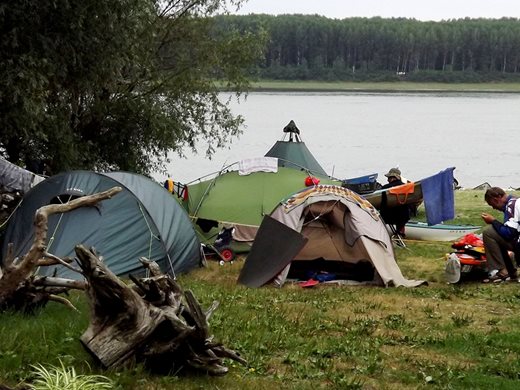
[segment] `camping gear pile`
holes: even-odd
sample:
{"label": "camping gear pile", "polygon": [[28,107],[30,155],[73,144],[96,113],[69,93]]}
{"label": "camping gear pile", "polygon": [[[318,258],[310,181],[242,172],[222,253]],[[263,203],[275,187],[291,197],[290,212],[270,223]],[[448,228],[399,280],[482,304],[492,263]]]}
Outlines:
{"label": "camping gear pile", "polygon": [[446,255],[446,261],[445,274],[446,280],[450,283],[457,283],[470,280],[483,280],[487,275],[487,265],[483,241],[480,237],[472,233],[468,233],[460,239],[452,244],[452,247],[455,251]]}
{"label": "camping gear pile", "polygon": [[214,255],[218,256],[220,266],[226,263],[232,263],[236,256],[234,249],[231,246],[233,235],[234,227],[223,227],[219,232],[213,244],[203,243],[202,245],[204,256],[208,257],[212,257]]}

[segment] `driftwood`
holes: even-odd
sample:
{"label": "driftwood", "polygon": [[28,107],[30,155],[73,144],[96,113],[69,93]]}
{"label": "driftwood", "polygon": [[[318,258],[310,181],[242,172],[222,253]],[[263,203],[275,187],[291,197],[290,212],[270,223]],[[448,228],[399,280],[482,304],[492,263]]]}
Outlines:
{"label": "driftwood", "polygon": [[86,293],[90,303],[91,315],[89,327],[81,337],[81,342],[103,367],[111,368],[123,365],[128,362],[144,362],[149,369],[156,372],[176,372],[183,368],[191,367],[215,375],[224,375],[229,369],[223,365],[223,358],[229,358],[246,365],[245,360],[237,353],[215,342],[209,332],[208,320],[218,305],[216,301],[205,313],[191,291],[184,291],[171,276],[162,274],[157,264],[142,258],[140,259],[152,277],[139,279],[132,276],[133,285],[126,285],[106,267],[98,258],[93,248],[89,250],[80,244],[75,249],[82,271],[88,282]]}
{"label": "driftwood", "polygon": [[35,227],[35,235],[33,243],[27,254],[20,259],[14,257],[11,243],[9,244],[7,253],[0,270],[0,310],[9,308],[17,310],[31,311],[38,307],[45,305],[48,301],[57,301],[73,308],[72,304],[66,299],[57,295],[72,289],[85,289],[85,282],[49,277],[43,277],[35,275],[35,271],[38,267],[59,264],[70,267],[71,259],[62,259],[46,251],[46,245],[48,226],[48,219],[51,214],[64,213],[85,206],[91,206],[102,200],[110,198],[122,190],[120,187],[115,187],[107,191],[79,198],[64,204],[44,206],[37,210],[34,221]]}

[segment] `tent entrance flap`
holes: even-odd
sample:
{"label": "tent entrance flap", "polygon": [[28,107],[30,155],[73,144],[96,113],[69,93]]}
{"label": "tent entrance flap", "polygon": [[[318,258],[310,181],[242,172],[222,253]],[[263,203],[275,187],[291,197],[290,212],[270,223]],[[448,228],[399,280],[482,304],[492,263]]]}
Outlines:
{"label": "tent entrance flap", "polygon": [[269,216],[265,216],[260,227],[254,244],[241,271],[238,282],[249,287],[260,287],[270,281],[284,269],[291,261],[298,252],[305,246],[307,239],[299,233],[282,223]]}

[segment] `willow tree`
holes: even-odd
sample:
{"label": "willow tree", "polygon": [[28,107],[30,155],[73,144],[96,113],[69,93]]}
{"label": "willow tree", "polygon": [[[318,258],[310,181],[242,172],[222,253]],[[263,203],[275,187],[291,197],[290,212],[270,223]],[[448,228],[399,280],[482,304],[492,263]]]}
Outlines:
{"label": "willow tree", "polygon": [[48,160],[53,171],[78,168],[99,169],[113,168],[147,173],[161,166],[169,151],[183,152],[200,141],[210,154],[240,132],[242,118],[232,115],[226,101],[218,99],[218,87],[224,85],[239,96],[247,87],[246,69],[262,54],[262,32],[217,31],[211,16],[238,7],[243,0],[180,0],[172,1],[150,0],[55,0],[49,1],[11,1],[0,5],[0,153],[13,162],[22,164],[29,160]]}

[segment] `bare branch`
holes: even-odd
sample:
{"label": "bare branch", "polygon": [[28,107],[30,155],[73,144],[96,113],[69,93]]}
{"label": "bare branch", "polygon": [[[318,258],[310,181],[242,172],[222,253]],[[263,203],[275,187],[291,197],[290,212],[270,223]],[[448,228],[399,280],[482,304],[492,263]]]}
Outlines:
{"label": "bare branch", "polygon": [[[81,270],[68,264],[72,262],[72,259],[68,258],[66,259],[62,259],[59,257],[47,252],[43,253],[44,260],[40,259],[38,265],[41,266],[43,262],[47,263],[44,265],[51,265],[60,264],[73,271],[81,274]],[[54,262],[46,262],[45,258],[46,259],[50,259]]]}
{"label": "bare branch", "polygon": [[24,258],[13,272],[19,274],[19,279],[24,279],[31,274],[39,259],[42,258],[45,251],[48,227],[48,220],[49,216],[58,213],[63,213],[85,206],[90,206],[96,204],[101,200],[108,199],[123,190],[121,187],[115,187],[109,190],[76,199],[64,204],[53,204],[44,206],[37,210],[35,217],[35,237],[32,246]]}
{"label": "bare branch", "polygon": [[138,258],[143,265],[143,266],[149,270],[151,275],[154,276],[159,276],[163,275],[163,273],[157,263],[148,259],[144,257]]}
{"label": "bare branch", "polygon": [[79,311],[70,301],[63,297],[51,294],[48,299],[51,301],[55,301],[56,302],[61,303],[77,312],[79,312]]}
{"label": "bare branch", "polygon": [[74,280],[54,277],[39,277],[34,279],[34,285],[40,286],[57,287],[65,287],[69,289],[85,290],[86,286],[86,282],[78,280]]}
{"label": "bare branch", "polygon": [[3,262],[3,267],[6,271],[10,269],[15,260],[14,253],[14,247],[13,243],[8,243],[7,252]]}
{"label": "bare branch", "polygon": [[217,308],[218,308],[219,304],[219,302],[218,301],[214,301],[212,305],[205,313],[206,320],[209,320],[212,315]]}

